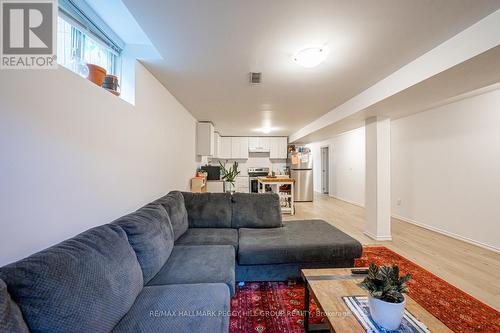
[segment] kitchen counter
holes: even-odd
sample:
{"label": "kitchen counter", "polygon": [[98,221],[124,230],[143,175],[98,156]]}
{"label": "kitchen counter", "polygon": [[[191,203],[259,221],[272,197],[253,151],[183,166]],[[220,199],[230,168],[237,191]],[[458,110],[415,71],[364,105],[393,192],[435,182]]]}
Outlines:
{"label": "kitchen counter", "polygon": [[292,215],[296,214],[295,213],[294,200],[294,187],[295,179],[284,176],[279,175],[275,178],[263,177],[257,177],[258,182],[259,184],[258,189],[259,193],[264,193],[270,191],[279,195],[280,200],[280,204],[282,213],[288,213]]}
{"label": "kitchen counter", "polygon": [[264,177],[258,177],[258,180],[263,183],[294,183],[295,181],[295,179],[287,177],[280,176],[276,176],[276,178]]}

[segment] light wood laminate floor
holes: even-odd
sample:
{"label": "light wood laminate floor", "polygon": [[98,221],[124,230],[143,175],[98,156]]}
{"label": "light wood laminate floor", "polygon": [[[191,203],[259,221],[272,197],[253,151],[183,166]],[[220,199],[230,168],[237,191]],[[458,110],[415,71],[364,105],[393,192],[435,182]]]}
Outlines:
{"label": "light wood laminate floor", "polygon": [[396,252],[487,304],[498,310],[500,309],[500,254],[467,243],[396,219],[392,218],[392,241],[377,242],[364,234],[364,208],[321,194],[316,193],[314,203],[296,203],[296,214],[290,217],[285,215],[285,220],[308,219],[323,219],[360,241],[364,245],[382,245]]}

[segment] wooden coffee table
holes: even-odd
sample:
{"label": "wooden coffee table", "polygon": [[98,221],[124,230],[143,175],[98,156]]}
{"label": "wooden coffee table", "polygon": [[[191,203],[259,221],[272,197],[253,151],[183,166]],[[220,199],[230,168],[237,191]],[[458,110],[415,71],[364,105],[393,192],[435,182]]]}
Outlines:
{"label": "wooden coffee table", "polygon": [[[362,327],[343,300],[342,297],[349,296],[366,296],[368,292],[356,285],[363,280],[366,275],[353,275],[349,268],[337,268],[333,269],[306,269],[300,270],[305,284],[305,298],[304,327],[306,332],[330,330],[332,332],[365,332],[364,328]],[[406,295],[407,300],[406,307],[418,320],[425,324],[432,333],[441,332],[453,332],[436,318]],[[325,314],[327,325],[309,325],[309,303],[310,297],[313,297],[317,305]]]}

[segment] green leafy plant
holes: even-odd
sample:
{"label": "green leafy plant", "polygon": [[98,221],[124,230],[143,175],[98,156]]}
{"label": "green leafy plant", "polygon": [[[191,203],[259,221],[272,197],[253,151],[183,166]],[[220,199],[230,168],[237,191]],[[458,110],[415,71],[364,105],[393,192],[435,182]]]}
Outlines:
{"label": "green leafy plant", "polygon": [[220,167],[221,165],[222,175],[222,179],[230,183],[234,186],[235,179],[240,173],[240,171],[238,171],[238,163],[235,161],[232,166],[228,168],[227,170],[225,165],[224,163],[223,165],[221,161],[219,161]]}
{"label": "green leafy plant", "polygon": [[382,266],[380,267],[372,263],[369,268],[368,275],[361,284],[361,287],[368,291],[371,296],[386,302],[393,303],[400,303],[404,301],[404,297],[403,294],[409,292],[406,284],[411,278],[410,274],[400,277],[399,274],[399,267],[395,265],[391,266]]}

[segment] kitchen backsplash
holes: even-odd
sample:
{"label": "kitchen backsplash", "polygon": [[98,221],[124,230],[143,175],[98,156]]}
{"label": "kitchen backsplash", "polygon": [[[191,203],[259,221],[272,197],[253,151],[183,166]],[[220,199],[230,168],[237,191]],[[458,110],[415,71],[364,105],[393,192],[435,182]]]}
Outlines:
{"label": "kitchen backsplash", "polygon": [[[268,167],[272,171],[276,172],[276,174],[283,174],[286,166],[286,159],[271,160],[268,153],[250,153],[248,159],[244,160],[237,160],[239,164],[240,176],[247,176],[247,169],[254,167]],[[211,163],[213,165],[219,165],[218,159],[214,159]],[[228,163],[231,163],[235,160],[228,160]],[[222,160],[223,164],[226,160]]]}

